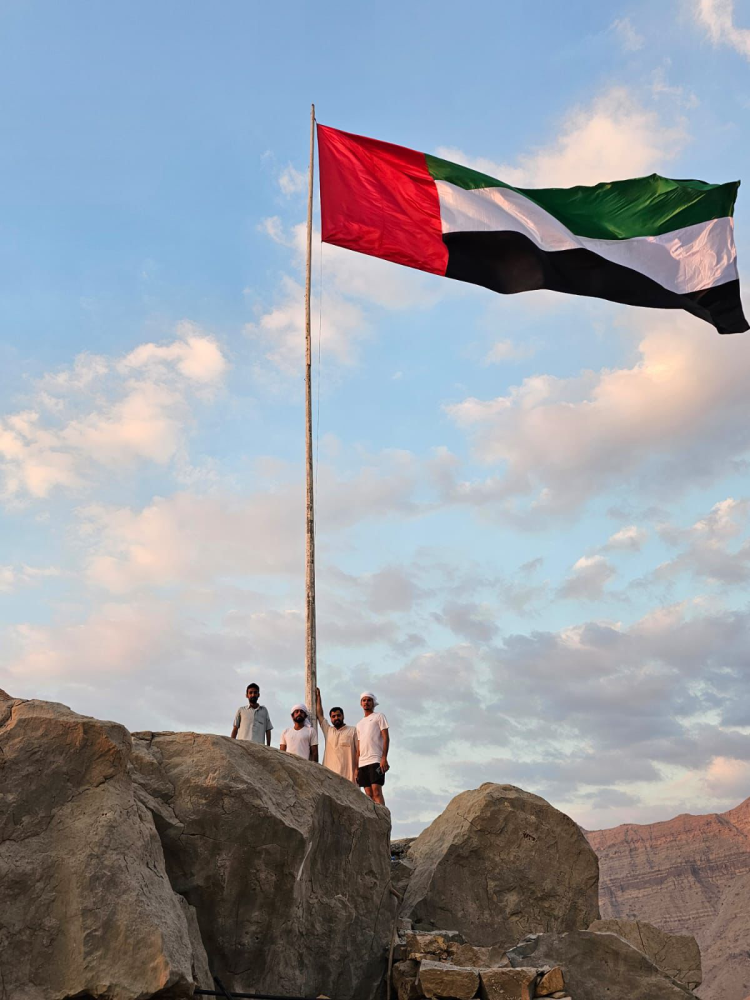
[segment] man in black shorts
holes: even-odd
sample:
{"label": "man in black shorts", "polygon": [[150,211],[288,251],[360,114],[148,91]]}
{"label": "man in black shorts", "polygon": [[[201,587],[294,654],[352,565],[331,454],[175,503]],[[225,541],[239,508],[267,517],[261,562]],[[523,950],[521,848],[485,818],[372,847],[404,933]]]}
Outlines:
{"label": "man in black shorts", "polygon": [[390,740],[387,720],[384,714],[373,711],[378,703],[373,692],[363,692],[359,699],[365,716],[357,724],[358,751],[357,774],[357,783],[373,801],[381,805],[385,805],[382,787],[385,781],[385,775],[389,768],[387,759]]}

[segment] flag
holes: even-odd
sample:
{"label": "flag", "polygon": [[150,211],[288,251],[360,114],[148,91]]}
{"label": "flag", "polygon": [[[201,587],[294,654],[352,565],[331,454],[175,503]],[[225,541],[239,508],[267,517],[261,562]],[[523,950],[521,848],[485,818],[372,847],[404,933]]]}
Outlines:
{"label": "flag", "polygon": [[318,125],[322,241],[412,267],[479,285],[506,294],[542,288],[653,308],[683,309],[713,325],[721,333],[745,332],[749,328],[741,306],[733,231],[733,211],[739,182],[712,184],[696,180],[672,180],[658,175],[570,188],[519,188],[459,164],[403,147]]}

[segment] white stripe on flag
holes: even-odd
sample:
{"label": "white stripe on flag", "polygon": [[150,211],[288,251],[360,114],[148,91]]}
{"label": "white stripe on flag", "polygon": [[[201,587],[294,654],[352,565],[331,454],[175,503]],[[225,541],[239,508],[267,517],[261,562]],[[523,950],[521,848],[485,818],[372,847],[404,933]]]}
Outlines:
{"label": "white stripe on flag", "polygon": [[728,217],[697,224],[655,237],[644,236],[621,240],[604,240],[576,236],[554,216],[518,192],[498,187],[468,190],[439,179],[436,183],[439,195],[443,233],[511,231],[525,235],[544,251],[556,251],[579,248],[589,249],[613,263],[622,265],[644,274],[670,291],[683,294],[722,284],[737,278],[736,257],[733,235],[733,219]]}

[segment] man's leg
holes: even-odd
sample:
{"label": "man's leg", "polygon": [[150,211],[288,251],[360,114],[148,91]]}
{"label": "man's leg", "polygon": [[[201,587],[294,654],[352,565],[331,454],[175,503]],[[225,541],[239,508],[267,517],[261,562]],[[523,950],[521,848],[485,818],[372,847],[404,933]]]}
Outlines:
{"label": "man's leg", "polygon": [[373,786],[364,786],[363,789],[365,793],[369,798],[373,798]]}
{"label": "man's leg", "polygon": [[371,796],[373,801],[381,805],[385,805],[382,786],[375,784],[370,788]]}

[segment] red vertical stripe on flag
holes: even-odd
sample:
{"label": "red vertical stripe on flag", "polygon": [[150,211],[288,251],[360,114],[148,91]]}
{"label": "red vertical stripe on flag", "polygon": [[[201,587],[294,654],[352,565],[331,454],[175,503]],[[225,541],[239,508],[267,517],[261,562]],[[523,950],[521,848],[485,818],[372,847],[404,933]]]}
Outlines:
{"label": "red vertical stripe on flag", "polygon": [[429,272],[445,275],[448,255],[442,236],[439,198],[435,183],[428,170],[424,154],[399,146],[317,125],[321,200],[322,241]]}

